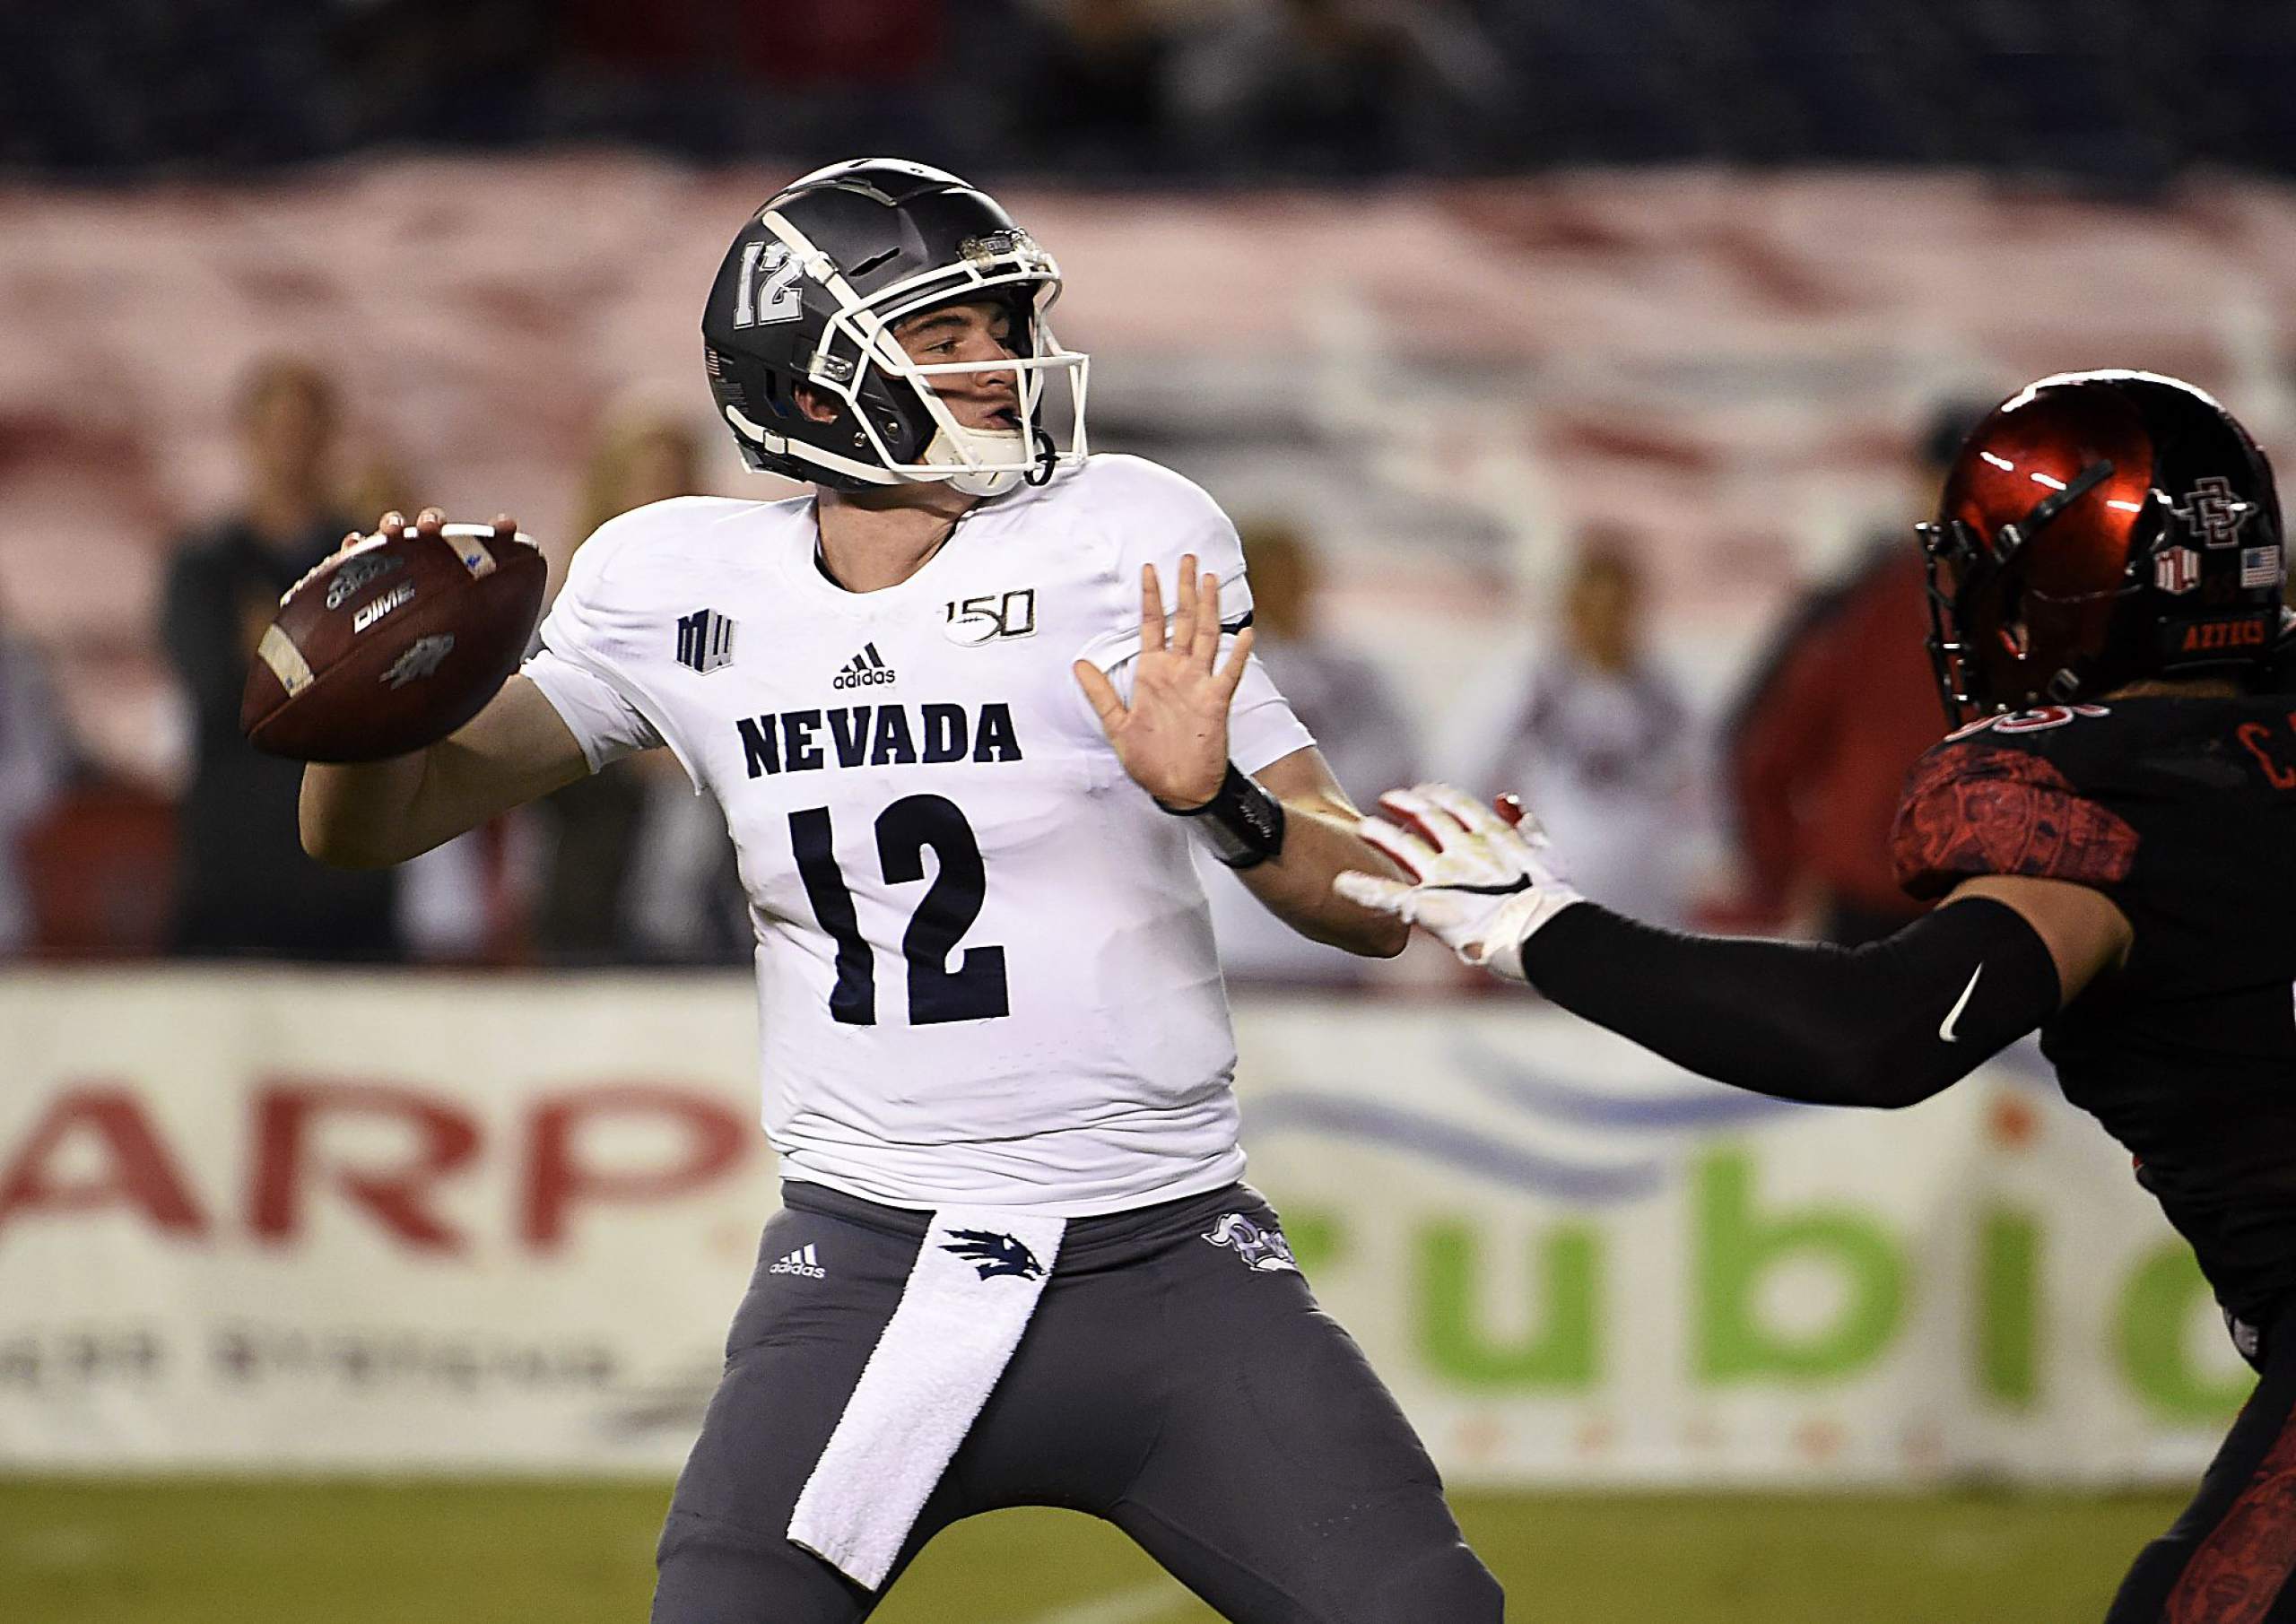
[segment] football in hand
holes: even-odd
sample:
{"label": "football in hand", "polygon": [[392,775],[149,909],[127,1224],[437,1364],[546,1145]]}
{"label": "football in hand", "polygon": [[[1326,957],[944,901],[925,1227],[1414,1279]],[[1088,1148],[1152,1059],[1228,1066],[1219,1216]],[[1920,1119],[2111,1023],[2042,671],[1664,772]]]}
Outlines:
{"label": "football in hand", "polygon": [[518,665],[536,619],[544,586],[545,561],[529,537],[510,531],[502,526],[463,524],[410,525],[368,538],[332,556],[291,589],[258,645],[243,694],[239,725],[251,743],[266,752],[309,761],[361,762],[406,753],[441,739],[475,716]]}

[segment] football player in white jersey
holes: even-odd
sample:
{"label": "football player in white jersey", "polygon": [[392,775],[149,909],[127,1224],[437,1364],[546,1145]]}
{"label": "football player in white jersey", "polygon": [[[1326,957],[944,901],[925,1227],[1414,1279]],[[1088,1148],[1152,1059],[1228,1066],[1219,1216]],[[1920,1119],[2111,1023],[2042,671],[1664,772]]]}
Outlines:
{"label": "football player in white jersey", "polygon": [[1250,600],[1234,528],[1198,487],[1140,458],[1087,454],[1083,356],[1060,348],[1044,317],[1060,286],[1056,265],[993,199],[940,170],[878,159],[833,166],[792,184],[744,224],[714,283],[702,324],[716,404],[752,466],[810,482],[813,495],[774,503],[682,498],[615,518],[582,545],[533,659],[468,726],[422,752],[369,766],[308,769],[302,827],[313,854],[354,865],[396,862],[633,751],[666,746],[728,819],[758,938],[764,1123],[787,1180],[700,1437],[679,1484],[660,1546],[656,1624],[837,1624],[863,1618],[932,1533],[970,1513],[1020,1504],[1066,1506],[1110,1519],[1229,1619],[1267,1624],[1486,1624],[1503,1616],[1500,1588],[1462,1541],[1425,1452],[1350,1338],[1317,1308],[1265,1201],[1240,1181],[1232,1036],[1189,840],[1202,839],[1294,929],[1365,955],[1397,952],[1404,925],[1333,892],[1340,871],[1384,865],[1305,731],[1250,656]]}

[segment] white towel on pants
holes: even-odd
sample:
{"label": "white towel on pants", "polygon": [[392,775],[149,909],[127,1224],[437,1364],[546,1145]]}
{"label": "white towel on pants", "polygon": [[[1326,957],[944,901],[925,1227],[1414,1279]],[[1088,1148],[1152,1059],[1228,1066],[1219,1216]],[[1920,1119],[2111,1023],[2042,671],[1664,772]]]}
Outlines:
{"label": "white towel on pants", "polygon": [[1066,1220],[992,1207],[948,1207],[935,1211],[898,1305],[795,1506],[787,1536],[874,1592],[883,1585],[915,1521],[1010,1360],[1057,1259]]}

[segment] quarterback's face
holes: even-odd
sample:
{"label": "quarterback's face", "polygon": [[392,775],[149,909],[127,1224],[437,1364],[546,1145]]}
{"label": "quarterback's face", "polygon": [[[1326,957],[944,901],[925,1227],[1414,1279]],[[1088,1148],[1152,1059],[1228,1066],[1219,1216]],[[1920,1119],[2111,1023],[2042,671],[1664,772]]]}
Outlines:
{"label": "quarterback's face", "polygon": [[[1017,356],[1011,345],[1013,316],[1008,305],[997,300],[978,300],[940,307],[905,318],[893,327],[893,336],[913,363],[924,367],[977,361],[987,363],[1009,362]],[[960,423],[967,429],[1011,431],[1020,428],[1017,376],[1013,369],[992,365],[987,371],[934,373],[929,383]]]}

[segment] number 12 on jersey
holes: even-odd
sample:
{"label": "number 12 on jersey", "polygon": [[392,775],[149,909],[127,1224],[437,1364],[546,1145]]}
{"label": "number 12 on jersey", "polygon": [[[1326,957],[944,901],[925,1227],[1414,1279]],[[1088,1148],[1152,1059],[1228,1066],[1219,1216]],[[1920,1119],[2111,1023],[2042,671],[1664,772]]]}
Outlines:
{"label": "number 12 on jersey", "polygon": [[[986,891],[985,869],[975,836],[960,808],[942,795],[919,795],[895,801],[878,816],[874,826],[880,867],[888,885],[924,880],[923,853],[929,847],[938,859],[938,872],[912,916],[901,946],[908,966],[909,1022],[918,1025],[1003,1017],[1010,1012],[1003,947],[981,946],[966,950],[954,970],[948,960],[980,912]],[[835,858],[829,809],[811,808],[789,813],[792,846],[801,878],[818,922],[836,942],[836,980],[829,1000],[832,1018],[842,1024],[876,1024],[874,953],[859,929],[853,898]]]}

